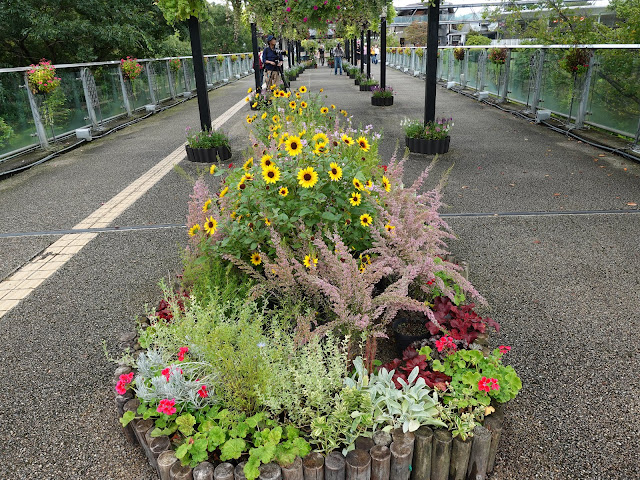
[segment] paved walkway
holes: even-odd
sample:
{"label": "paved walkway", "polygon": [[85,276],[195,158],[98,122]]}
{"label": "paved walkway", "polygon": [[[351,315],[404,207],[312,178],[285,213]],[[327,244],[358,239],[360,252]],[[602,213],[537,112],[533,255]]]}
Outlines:
{"label": "paved walkway", "polygon": [[[431,180],[435,184],[440,173],[455,163],[445,194],[446,214],[474,213],[480,216],[448,217],[459,238],[451,247],[455,254],[471,263],[471,280],[493,306],[492,315],[504,328],[492,341],[514,347],[508,358],[523,378],[524,389],[510,407],[494,479],[627,479],[636,477],[639,442],[636,425],[640,407],[640,342],[637,333],[640,327],[640,256],[637,238],[640,231],[640,213],[556,214],[571,211],[637,211],[629,203],[640,203],[639,167],[479,103],[439,87],[436,114],[455,117],[451,151],[443,156]],[[127,444],[113,411],[112,365],[103,358],[102,341],[114,352],[119,335],[133,328],[133,317],[159,298],[157,279],[175,273],[180,267],[179,248],[185,244],[186,232],[180,228],[128,229],[124,227],[184,223],[190,186],[176,171],[169,171],[132,205],[107,219],[121,230],[95,234],[54,273],[1,318],[0,361],[3,367],[0,381],[0,478],[137,479],[156,478],[139,451]],[[185,126],[198,126],[197,104],[194,100],[0,183],[1,234],[72,229],[182,145]],[[401,136],[401,119],[422,116],[424,82],[393,71],[387,77],[397,93],[393,108],[371,107],[368,93],[359,92],[348,77],[335,76],[326,68],[305,72],[295,84],[325,90],[328,101],[348,110],[357,121],[384,130],[383,158],[389,158]],[[63,236],[43,233],[31,236],[0,236],[0,281],[31,261]],[[243,98],[253,79],[247,78],[210,93],[212,115],[215,119]],[[236,162],[249,139],[244,108],[222,126],[230,134]],[[429,158],[411,154],[406,175],[409,182]],[[494,216],[501,212],[549,212],[533,216]],[[179,165],[194,176],[198,167],[183,160]]]}

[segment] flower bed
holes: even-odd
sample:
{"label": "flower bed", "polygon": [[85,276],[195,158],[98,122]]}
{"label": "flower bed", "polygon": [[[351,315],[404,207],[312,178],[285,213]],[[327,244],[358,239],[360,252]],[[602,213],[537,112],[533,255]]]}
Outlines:
{"label": "flower bed", "polygon": [[[252,117],[251,156],[196,180],[188,209],[189,244],[179,285],[164,289],[165,299],[148,316],[137,333],[122,340],[131,347],[117,372],[116,401],[129,436],[139,440],[163,479],[169,470],[189,475],[191,467],[212,472],[214,463],[225,478],[316,478],[324,472],[375,472],[376,478],[408,479],[410,470],[430,471],[436,479],[468,472],[483,475],[491,469],[502,425],[502,406],[516,395],[522,384],[512,368],[501,364],[508,346],[490,351],[482,344],[494,322],[477,314],[471,299],[485,303],[463,274],[463,268],[449,260],[446,241],[454,236],[439,215],[441,187],[423,193],[421,189],[431,166],[410,185],[402,184],[404,160],[393,159],[381,166],[377,148],[380,137],[371,126],[355,127],[346,111],[324,103],[302,85],[296,92],[275,92],[262,114]],[[401,359],[388,355],[391,322],[402,311],[415,312],[429,331],[427,339],[404,350]],[[223,181],[213,190],[215,176]]]}

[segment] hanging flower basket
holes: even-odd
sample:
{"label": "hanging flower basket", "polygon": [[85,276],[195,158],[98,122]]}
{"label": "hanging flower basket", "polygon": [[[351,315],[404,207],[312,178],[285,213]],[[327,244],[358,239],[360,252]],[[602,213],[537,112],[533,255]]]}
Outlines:
{"label": "hanging flower basket", "polygon": [[584,73],[588,70],[591,54],[587,49],[574,48],[568,51],[564,57],[560,61],[560,66],[566,71],[572,74],[580,74]]}
{"label": "hanging flower basket", "polygon": [[121,67],[124,77],[129,80],[134,81],[141,74],[143,69],[142,65],[138,63],[137,59],[129,56],[125,59],[121,59]]}
{"label": "hanging flower basket", "polygon": [[492,48],[489,52],[489,60],[496,65],[500,65],[505,64],[507,56],[507,48]]}
{"label": "hanging flower basket", "polygon": [[172,73],[177,73],[181,68],[181,61],[178,57],[173,59],[169,60],[169,66]]}
{"label": "hanging flower basket", "polygon": [[462,48],[455,48],[453,54],[454,52],[454,58],[459,61],[463,61],[465,57],[465,50]]}
{"label": "hanging flower basket", "polygon": [[51,62],[43,58],[38,65],[30,65],[31,69],[27,72],[29,87],[33,94],[45,94],[50,93],[57,89],[60,85],[61,79],[56,76],[56,69],[51,63]]}

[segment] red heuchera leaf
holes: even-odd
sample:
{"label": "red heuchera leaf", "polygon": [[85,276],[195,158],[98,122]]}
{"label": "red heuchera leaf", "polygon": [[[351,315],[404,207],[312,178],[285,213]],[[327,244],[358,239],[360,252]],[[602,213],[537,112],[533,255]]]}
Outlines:
{"label": "red heuchera leaf", "polygon": [[[439,324],[443,327],[457,340],[463,340],[469,344],[473,343],[480,333],[484,333],[488,324],[499,332],[499,324],[490,318],[483,318],[474,311],[475,304],[470,304],[457,306],[447,297],[439,297],[434,300],[434,315]],[[426,325],[432,335],[438,334],[441,330],[432,322],[428,322]]]}
{"label": "red heuchera leaf", "polygon": [[428,366],[425,355],[418,355],[407,361],[405,365],[399,368],[408,373],[411,373],[416,366],[419,367],[419,371],[425,370]]}
{"label": "red heuchera leaf", "polygon": [[408,346],[403,352],[403,361],[407,361],[416,357],[418,354],[417,350],[412,346]]}

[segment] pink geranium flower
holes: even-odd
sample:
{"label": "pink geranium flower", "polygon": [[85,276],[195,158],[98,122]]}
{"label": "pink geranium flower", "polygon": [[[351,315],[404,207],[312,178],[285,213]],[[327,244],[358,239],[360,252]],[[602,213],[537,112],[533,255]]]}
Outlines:
{"label": "pink geranium flower", "polygon": [[165,376],[167,382],[169,381],[171,374],[171,368],[169,367],[166,368],[161,371],[161,373],[164,377]]}
{"label": "pink geranium flower", "polygon": [[511,347],[509,346],[501,345],[498,347],[501,354],[505,354],[508,353],[511,349]]}
{"label": "pink geranium flower", "polygon": [[202,398],[207,398],[209,395],[207,389],[208,388],[204,385],[202,385],[200,389],[197,391],[198,395]]}
{"label": "pink geranium flower", "polygon": [[175,403],[175,399],[164,399],[160,401],[160,403],[157,408],[157,412],[162,413],[164,413],[168,415],[172,415],[177,412],[175,406],[174,408]]}
{"label": "pink geranium flower", "polygon": [[181,347],[179,350],[178,359],[180,362],[184,361],[184,358],[185,354],[189,352],[189,348],[187,347]]}

